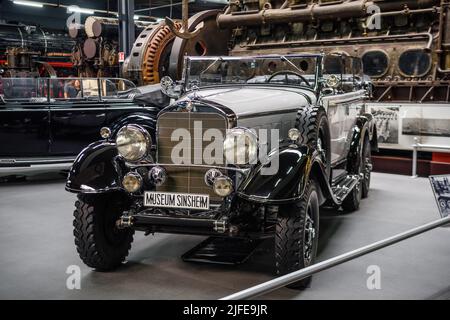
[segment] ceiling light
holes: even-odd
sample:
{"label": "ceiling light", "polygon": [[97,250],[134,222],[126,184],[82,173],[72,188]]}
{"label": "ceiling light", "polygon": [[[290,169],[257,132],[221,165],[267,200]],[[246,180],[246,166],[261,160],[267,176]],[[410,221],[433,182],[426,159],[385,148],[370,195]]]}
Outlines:
{"label": "ceiling light", "polygon": [[74,12],[78,13],[93,14],[95,13],[95,10],[90,9],[80,8],[76,6],[71,6],[67,7],[67,12],[71,13]]}
{"label": "ceiling light", "polygon": [[21,0],[14,0],[13,3],[19,5],[23,5],[27,6],[43,8],[43,4],[38,2],[29,1]]}

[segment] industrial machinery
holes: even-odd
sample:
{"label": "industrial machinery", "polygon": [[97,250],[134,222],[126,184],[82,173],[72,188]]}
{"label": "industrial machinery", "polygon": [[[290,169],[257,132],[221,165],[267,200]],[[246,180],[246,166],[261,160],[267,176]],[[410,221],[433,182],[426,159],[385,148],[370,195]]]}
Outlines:
{"label": "industrial machinery", "polygon": [[200,32],[190,39],[176,38],[165,22],[147,28],[137,39],[128,63],[124,68],[133,80],[137,80],[144,84],[158,82],[158,70],[165,70],[169,65],[168,75],[179,76],[184,55],[215,55],[219,54],[240,55],[309,52],[341,53],[360,56],[364,63],[365,73],[369,75],[375,83],[374,101],[449,101],[450,49],[450,18],[448,14],[449,0],[395,1],[383,1],[347,0],[338,1],[282,0],[233,0],[224,12],[216,10],[201,12],[190,18],[188,26],[190,33],[202,24]]}
{"label": "industrial machinery", "polygon": [[72,48],[75,42],[66,34],[62,31],[45,29],[37,26],[8,24],[0,24],[0,77],[36,77],[41,76],[45,77],[64,76],[71,75],[73,66],[70,60]]}
{"label": "industrial machinery", "polygon": [[143,30],[135,42],[130,55],[124,64],[123,68],[124,76],[140,85],[153,84],[159,83],[160,79],[168,75],[176,79],[180,79],[183,68],[183,60],[185,56],[228,55],[228,49],[231,32],[227,29],[219,29],[216,22],[217,15],[223,11],[219,10],[211,10],[200,12],[194,15],[187,20],[187,2],[184,9],[184,19],[187,23],[187,32],[192,32],[193,36],[187,39],[176,37],[174,30],[184,29],[180,21],[175,21],[169,26],[165,20],[158,24],[150,26]]}
{"label": "industrial machinery", "polygon": [[362,57],[365,73],[370,76],[374,82],[374,101],[399,101],[418,102],[437,101],[448,102],[450,95],[450,16],[448,15],[449,1],[432,0],[410,1],[369,1],[357,0],[335,1],[276,0],[272,1],[233,1],[225,13],[218,15],[217,22],[220,28],[230,29],[233,33],[230,42],[230,55],[237,55],[297,52],[338,52]]}
{"label": "industrial machinery", "polygon": [[[93,16],[86,17],[84,25],[72,24],[69,28],[69,33],[72,38],[77,40],[73,48],[72,53],[72,62],[77,69],[79,76],[92,77],[92,76],[101,77],[107,76],[114,77],[119,76],[119,19]],[[156,19],[152,21],[135,21],[135,34],[138,35],[144,28],[157,24]]]}

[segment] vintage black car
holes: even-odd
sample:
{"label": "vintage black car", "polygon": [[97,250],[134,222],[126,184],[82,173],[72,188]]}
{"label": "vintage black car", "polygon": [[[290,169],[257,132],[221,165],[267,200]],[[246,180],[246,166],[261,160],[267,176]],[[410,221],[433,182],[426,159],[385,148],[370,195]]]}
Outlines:
{"label": "vintage black car", "polygon": [[[229,256],[239,256],[242,249],[237,243],[254,242],[271,237],[275,238],[275,260],[278,274],[286,274],[314,263],[318,244],[319,226],[319,207],[324,206],[353,211],[359,208],[360,198],[368,196],[371,171],[371,150],[377,149],[376,130],[364,102],[370,93],[370,84],[365,79],[359,59],[342,55],[305,54],[244,57],[186,57],[183,80],[176,84],[167,77],[162,80],[163,91],[176,100],[158,114],[155,138],[140,124],[130,124],[120,129],[115,139],[105,139],[84,150],[75,162],[68,177],[66,190],[78,193],[74,222],[76,247],[84,263],[98,270],[110,270],[121,264],[128,254],[135,230],[144,231],[148,234],[157,232],[207,235],[213,238],[183,257],[191,261],[218,260],[225,263],[235,258],[220,257],[222,247]],[[310,278],[293,285],[301,288],[309,284]]]}
{"label": "vintage black car", "polygon": [[129,123],[139,123],[153,133],[154,129],[155,117],[160,109],[153,103],[143,103],[139,100],[143,94],[129,81],[124,79],[52,78],[0,78],[0,175],[15,175],[44,170],[68,170],[75,159],[82,149],[92,142],[98,140],[102,128],[102,135],[113,135],[122,126]]}

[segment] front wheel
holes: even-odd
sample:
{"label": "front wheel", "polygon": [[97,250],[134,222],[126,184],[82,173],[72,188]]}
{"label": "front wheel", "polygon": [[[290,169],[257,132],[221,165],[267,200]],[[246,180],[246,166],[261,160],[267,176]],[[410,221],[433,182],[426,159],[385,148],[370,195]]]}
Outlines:
{"label": "front wheel", "polygon": [[[319,204],[317,190],[315,184],[310,182],[306,188],[303,198],[297,202],[293,204],[281,206],[279,212],[277,220],[275,239],[275,255],[277,274],[284,275],[306,267],[314,263],[317,251],[319,230]],[[288,286],[288,287],[298,289],[307,288],[310,284],[311,280],[311,276]]]}
{"label": "front wheel", "polygon": [[74,219],[74,232],[76,248],[83,262],[88,266],[96,269],[99,271],[109,271],[119,266],[125,259],[130,249],[133,239],[134,231],[129,229],[119,230],[116,226],[116,222],[122,214],[126,201],[120,194],[111,194],[101,195],[79,195],[75,204]]}

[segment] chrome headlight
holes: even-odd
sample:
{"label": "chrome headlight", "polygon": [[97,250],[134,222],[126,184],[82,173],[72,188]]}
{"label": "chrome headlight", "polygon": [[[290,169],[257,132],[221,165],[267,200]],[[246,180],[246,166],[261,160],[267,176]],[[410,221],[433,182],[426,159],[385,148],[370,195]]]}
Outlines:
{"label": "chrome headlight", "polygon": [[242,165],[256,163],[258,151],[258,140],[256,134],[252,131],[246,128],[235,128],[228,131],[224,143],[224,151],[225,157],[228,163],[238,165]]}
{"label": "chrome headlight", "polygon": [[140,126],[136,125],[128,125],[121,128],[118,133],[116,137],[116,144],[118,153],[128,161],[135,162],[141,160],[147,156],[149,152],[151,145],[151,136],[145,129]]}

